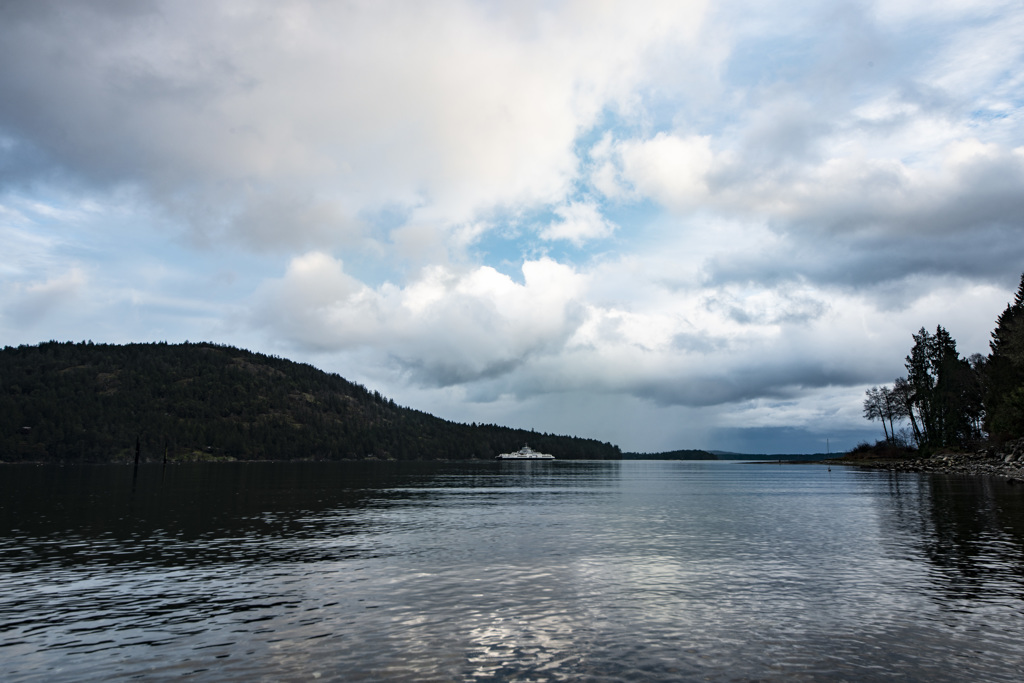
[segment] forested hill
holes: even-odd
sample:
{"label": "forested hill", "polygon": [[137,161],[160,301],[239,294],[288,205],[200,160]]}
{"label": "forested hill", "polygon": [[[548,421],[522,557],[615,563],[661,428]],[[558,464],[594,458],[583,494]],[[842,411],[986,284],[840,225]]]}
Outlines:
{"label": "forested hill", "polygon": [[716,455],[708,451],[696,449],[685,449],[672,451],[655,453],[639,453],[631,452],[623,453],[622,460],[714,460],[718,459]]}
{"label": "forested hill", "polygon": [[492,425],[461,425],[401,406],[375,392],[309,365],[211,343],[117,345],[49,342],[34,346],[5,347],[0,352],[0,461],[111,462],[134,458],[137,442],[144,461],[200,459],[275,460],[308,459],[485,459],[520,448],[524,443],[562,459],[620,459],[619,447],[589,439],[550,435]]}

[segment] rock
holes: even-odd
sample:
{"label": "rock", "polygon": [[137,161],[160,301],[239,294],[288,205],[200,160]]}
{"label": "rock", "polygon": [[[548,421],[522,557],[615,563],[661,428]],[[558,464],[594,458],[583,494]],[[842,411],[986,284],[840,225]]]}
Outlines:
{"label": "rock", "polygon": [[897,472],[925,472],[973,476],[993,476],[1003,478],[1013,484],[1024,484],[1024,439],[1019,439],[1000,448],[991,447],[965,453],[945,449],[929,456],[876,464],[872,467]]}

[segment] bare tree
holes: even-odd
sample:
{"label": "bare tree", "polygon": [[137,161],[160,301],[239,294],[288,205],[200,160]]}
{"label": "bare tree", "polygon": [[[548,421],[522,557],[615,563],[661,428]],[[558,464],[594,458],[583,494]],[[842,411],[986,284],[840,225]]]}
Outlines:
{"label": "bare tree", "polygon": [[864,404],[864,417],[870,421],[881,420],[886,441],[892,441],[896,435],[895,423],[907,417],[907,403],[902,397],[899,389],[895,387],[882,386],[868,388]]}
{"label": "bare tree", "polygon": [[888,419],[890,429],[888,438],[892,439],[896,437],[895,422],[907,418],[907,410],[905,404],[901,401],[895,388],[891,389],[886,386],[879,388],[879,396],[883,421]]}
{"label": "bare tree", "polygon": [[881,420],[886,441],[890,439],[888,428],[886,425],[886,419],[883,395],[883,390],[875,385],[866,391],[866,396],[863,406],[863,411],[864,417],[870,421]]}

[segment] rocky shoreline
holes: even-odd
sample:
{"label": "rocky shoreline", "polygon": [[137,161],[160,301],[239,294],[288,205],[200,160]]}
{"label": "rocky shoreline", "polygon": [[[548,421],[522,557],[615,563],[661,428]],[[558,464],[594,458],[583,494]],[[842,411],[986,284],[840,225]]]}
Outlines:
{"label": "rocky shoreline", "polygon": [[1007,479],[1012,483],[1024,482],[1024,438],[996,447],[969,452],[940,451],[929,457],[900,459],[876,459],[852,456],[836,459],[830,462],[844,465],[903,472],[926,472],[967,475],[995,476]]}

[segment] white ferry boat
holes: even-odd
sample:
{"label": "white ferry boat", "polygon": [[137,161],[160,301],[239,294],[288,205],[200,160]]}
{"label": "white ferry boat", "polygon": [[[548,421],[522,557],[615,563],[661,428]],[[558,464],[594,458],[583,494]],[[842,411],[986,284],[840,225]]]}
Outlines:
{"label": "white ferry boat", "polygon": [[495,457],[499,460],[554,460],[555,456],[548,454],[540,453],[531,449],[528,445],[524,445],[524,447],[517,451],[512,453],[504,453]]}

